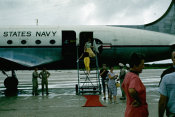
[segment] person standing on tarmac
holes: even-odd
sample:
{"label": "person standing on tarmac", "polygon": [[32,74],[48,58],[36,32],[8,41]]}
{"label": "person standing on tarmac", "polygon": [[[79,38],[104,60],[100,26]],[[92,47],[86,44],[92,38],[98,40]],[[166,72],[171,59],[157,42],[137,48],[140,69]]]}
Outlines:
{"label": "person standing on tarmac", "polygon": [[[119,80],[120,78],[120,84],[122,84],[124,80],[126,73],[125,68],[124,70],[124,65],[121,63],[119,63],[120,71]],[[122,87],[122,85],[120,85],[120,87],[122,94],[122,98],[121,96],[120,100],[126,100],[126,96],[124,91]]]}
{"label": "person standing on tarmac", "polygon": [[171,54],[171,59],[173,63],[171,67],[163,71],[163,73],[161,75],[161,79],[159,83],[159,87],[160,85],[162,80],[165,75],[170,73],[175,72],[175,52],[174,50]]}
{"label": "person standing on tarmac", "polygon": [[40,72],[39,77],[41,79],[42,89],[42,95],[44,95],[44,84],[46,87],[46,94],[48,95],[49,94],[48,91],[48,79],[50,75],[50,73],[45,69],[47,68],[43,68],[43,71]]}
{"label": "person standing on tarmac", "polygon": [[164,117],[165,109],[166,111],[166,113],[167,117],[175,117],[175,72],[172,73],[168,74],[167,74],[162,78],[162,82],[160,84],[159,91],[160,95],[158,113],[159,113],[159,117]]}
{"label": "person standing on tarmac", "polygon": [[35,68],[35,69],[32,75],[32,79],[33,89],[32,94],[36,96],[37,94],[38,96],[38,79],[37,79],[39,76],[38,71],[37,73],[38,69],[39,68]]}
{"label": "person standing on tarmac", "polygon": [[146,101],[146,89],[144,85],[141,80],[140,81],[139,75],[144,67],[144,56],[140,54],[133,53],[130,59],[130,72],[127,73],[123,82],[122,87],[124,90],[127,97],[127,101],[125,113],[125,117],[148,117],[149,115],[148,109],[148,105]]}
{"label": "person standing on tarmac", "polygon": [[[102,79],[102,84],[104,96],[104,100],[106,100],[106,85],[107,87],[107,91],[108,89],[108,87],[106,84],[107,80],[108,71],[109,72],[106,67],[106,64],[103,64],[103,67],[100,71],[100,75]],[[109,90],[108,92],[108,97],[109,95]]]}
{"label": "person standing on tarmac", "polygon": [[114,103],[115,104],[117,104],[117,100],[116,97],[117,93],[117,89],[115,81],[116,78],[117,80],[118,75],[113,72],[114,68],[113,66],[110,66],[110,71],[108,73],[109,82],[108,80],[109,95],[109,100],[110,98],[109,102],[112,103],[112,97],[113,95]]}

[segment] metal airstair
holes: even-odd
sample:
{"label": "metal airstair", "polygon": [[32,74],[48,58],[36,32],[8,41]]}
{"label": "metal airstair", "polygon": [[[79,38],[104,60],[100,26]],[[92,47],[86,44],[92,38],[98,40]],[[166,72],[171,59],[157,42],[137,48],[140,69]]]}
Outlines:
{"label": "metal airstair", "polygon": [[[90,58],[90,65],[91,71],[89,75],[86,72],[84,64],[83,58],[78,61],[77,62],[78,81],[78,85],[76,86],[77,92],[78,95],[82,95],[86,94],[88,95],[95,94],[99,94],[100,96],[101,92],[101,87],[99,73],[99,69],[98,62],[97,53],[96,56],[94,58]],[[77,58],[79,58],[78,52],[78,48],[77,51]]]}

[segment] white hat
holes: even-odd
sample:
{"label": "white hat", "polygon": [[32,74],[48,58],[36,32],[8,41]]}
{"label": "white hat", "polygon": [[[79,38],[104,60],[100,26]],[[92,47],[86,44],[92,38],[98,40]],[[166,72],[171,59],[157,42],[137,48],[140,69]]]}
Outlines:
{"label": "white hat", "polygon": [[119,63],[120,68],[121,67],[125,67],[124,66],[122,63]]}
{"label": "white hat", "polygon": [[130,68],[130,65],[128,64],[126,64],[126,67]]}

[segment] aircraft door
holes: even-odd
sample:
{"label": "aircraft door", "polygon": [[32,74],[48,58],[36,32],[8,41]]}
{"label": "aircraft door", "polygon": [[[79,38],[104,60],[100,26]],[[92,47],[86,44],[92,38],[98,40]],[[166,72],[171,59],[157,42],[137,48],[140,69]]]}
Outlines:
{"label": "aircraft door", "polygon": [[74,31],[62,31],[62,53],[63,57],[69,58],[73,59],[71,58],[76,58],[76,32]]}

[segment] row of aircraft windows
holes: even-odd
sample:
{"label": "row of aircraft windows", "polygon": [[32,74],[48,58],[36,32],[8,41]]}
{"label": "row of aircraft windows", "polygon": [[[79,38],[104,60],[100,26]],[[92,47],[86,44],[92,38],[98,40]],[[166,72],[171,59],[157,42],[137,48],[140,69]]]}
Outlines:
{"label": "row of aircraft windows", "polygon": [[[37,40],[34,42],[38,45],[41,44],[41,40]],[[54,40],[50,40],[50,44],[55,44],[57,42]],[[22,45],[23,43],[23,45],[27,43],[27,41],[26,40],[22,40],[21,43]],[[13,44],[13,41],[12,40],[8,40],[7,43],[8,44]]]}

